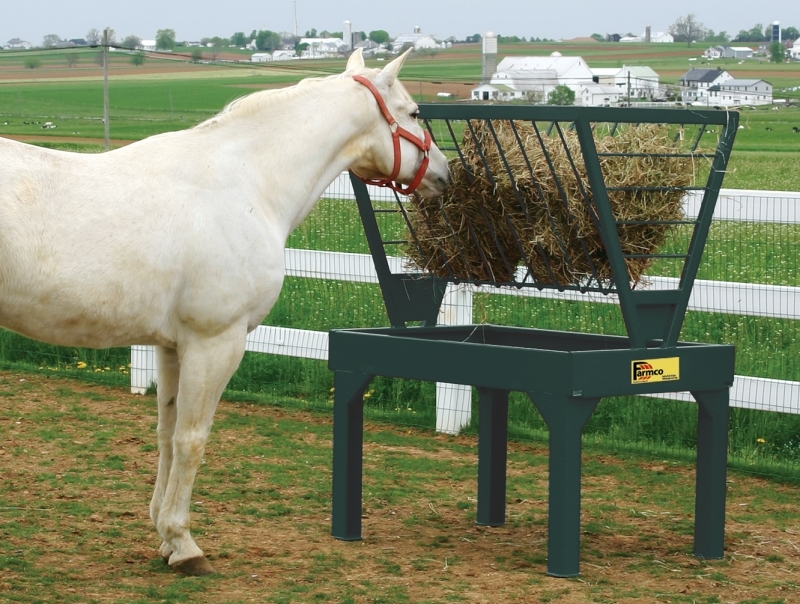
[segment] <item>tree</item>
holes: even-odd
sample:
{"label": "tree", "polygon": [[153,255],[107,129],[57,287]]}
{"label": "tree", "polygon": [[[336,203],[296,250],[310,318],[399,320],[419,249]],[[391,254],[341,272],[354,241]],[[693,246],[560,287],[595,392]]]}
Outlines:
{"label": "tree", "polygon": [[66,60],[68,67],[72,67],[78,63],[79,58],[76,52],[68,52],[66,56]]}
{"label": "tree", "polygon": [[176,44],[176,32],[172,29],[159,29],[156,33],[156,48],[160,50],[173,50]]}
{"label": "tree", "polygon": [[607,37],[597,33],[593,33],[590,37],[598,42],[605,42]]}
{"label": "tree", "polygon": [[465,38],[465,42],[470,43],[480,43],[482,39],[482,38],[481,34],[474,34]]}
{"label": "tree", "polygon": [[198,48],[194,48],[191,53],[191,61],[194,63],[200,63],[202,60],[202,51]]}
{"label": "tree", "polygon": [[575,93],[572,89],[565,85],[558,85],[548,95],[547,104],[552,105],[573,105],[575,100]]}
{"label": "tree", "polygon": [[140,66],[144,64],[146,58],[144,52],[138,52],[131,55],[131,63],[135,66]]}
{"label": "tree", "polygon": [[389,33],[384,30],[375,30],[370,32],[369,33],[369,40],[377,44],[382,45],[388,43],[390,39]]}
{"label": "tree", "polygon": [[726,43],[730,41],[730,39],[726,31],[722,31],[716,34],[712,29],[707,30],[705,38],[703,40],[704,42],[713,43]]}
{"label": "tree", "polygon": [[769,40],[771,36],[771,28],[768,29],[769,33],[765,36],[765,29],[762,23],[757,23],[749,30],[740,30],[735,40],[738,42],[760,42]]}
{"label": "tree", "polygon": [[769,46],[768,50],[771,63],[781,63],[785,62],[786,58],[786,52],[781,42],[775,41]]}
{"label": "tree", "polygon": [[705,28],[702,23],[696,21],[695,14],[690,14],[678,18],[668,29],[669,33],[672,34],[676,42],[687,42],[687,46],[696,41],[701,40],[705,37]]}
{"label": "tree", "polygon": [[309,38],[316,38],[317,36],[317,30],[314,28],[311,29],[304,34],[304,37]]}
{"label": "tree", "polygon": [[95,46],[99,44],[102,40],[103,35],[101,31],[100,31],[95,28],[91,28],[87,33],[85,37],[87,44],[91,46]]}
{"label": "tree", "polygon": [[49,48],[58,46],[58,45],[61,40],[60,36],[53,34],[49,34],[44,36],[42,46],[45,48]]}
{"label": "tree", "polygon": [[791,41],[797,40],[800,36],[800,30],[794,27],[789,27],[781,30],[781,37],[783,41],[793,40]]}
{"label": "tree", "polygon": [[279,34],[268,30],[260,30],[256,36],[256,45],[259,50],[264,50],[273,51],[281,45],[281,39]]}
{"label": "tree", "polygon": [[41,60],[37,57],[27,57],[24,62],[26,68],[31,69],[38,68],[41,64]]}
{"label": "tree", "polygon": [[141,38],[135,35],[129,35],[122,41],[121,46],[127,49],[135,50],[141,46]]}
{"label": "tree", "polygon": [[235,32],[231,38],[231,43],[238,47],[242,47],[246,45],[248,41],[244,33],[245,32]]}

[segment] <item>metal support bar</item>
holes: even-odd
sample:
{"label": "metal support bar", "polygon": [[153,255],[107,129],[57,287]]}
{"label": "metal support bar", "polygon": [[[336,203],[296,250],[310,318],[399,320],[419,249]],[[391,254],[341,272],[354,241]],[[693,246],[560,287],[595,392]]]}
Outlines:
{"label": "metal support bar", "polygon": [[362,472],[364,392],[374,376],[366,374],[334,371],[333,448],[332,521],[332,536],[341,540],[361,540]]}
{"label": "metal support bar", "polygon": [[698,403],[698,420],[695,518],[694,555],[704,559],[722,559],[724,554],[724,539],[729,411],[729,389],[715,391],[695,392],[691,393]]}
{"label": "metal support bar", "polygon": [[582,429],[599,402],[599,398],[586,399],[546,393],[528,392],[529,396],[549,427],[549,493],[548,516],[548,554],[547,575],[559,577],[570,577],[580,575],[580,510]]}
{"label": "metal support bar", "polygon": [[479,387],[480,405],[478,456],[478,479],[477,524],[485,526],[502,526],[505,522],[507,446],[508,420],[508,399],[509,391],[497,389]]}

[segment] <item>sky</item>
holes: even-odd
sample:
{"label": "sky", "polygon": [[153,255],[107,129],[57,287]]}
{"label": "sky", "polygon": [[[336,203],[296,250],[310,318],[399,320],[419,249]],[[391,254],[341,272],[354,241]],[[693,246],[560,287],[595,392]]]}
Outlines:
{"label": "sky", "polygon": [[252,30],[295,31],[295,5],[299,35],[311,29],[342,32],[344,20],[350,20],[353,31],[385,30],[392,36],[412,32],[415,26],[441,39],[454,36],[458,39],[492,30],[500,35],[530,38],[567,39],[599,33],[641,34],[649,24],[653,32],[665,31],[678,17],[693,13],[698,21],[716,32],[727,31],[732,37],[742,29],[749,30],[758,22],[766,26],[777,20],[784,27],[793,26],[800,29],[800,2],[796,0],[762,3],[751,0],[729,0],[713,2],[709,0],[673,0],[669,2],[653,2],[645,0],[557,0],[548,2],[515,0],[369,0],[237,0],[231,3],[202,0],[137,0],[130,2],[107,0],[2,0],[5,6],[0,21],[0,47],[13,38],[19,38],[40,46],[45,35],[56,34],[63,39],[82,38],[92,28],[112,27],[120,40],[131,34],[151,40],[158,29],[174,29],[177,41],[195,41],[205,37],[228,37],[239,30],[249,34]]}

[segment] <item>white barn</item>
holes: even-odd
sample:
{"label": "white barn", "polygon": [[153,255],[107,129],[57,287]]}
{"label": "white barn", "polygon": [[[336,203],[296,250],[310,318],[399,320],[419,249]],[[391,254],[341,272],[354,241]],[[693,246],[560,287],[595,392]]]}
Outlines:
{"label": "white barn", "polygon": [[269,62],[273,60],[272,54],[265,52],[259,52],[251,55],[250,60],[252,62]]}

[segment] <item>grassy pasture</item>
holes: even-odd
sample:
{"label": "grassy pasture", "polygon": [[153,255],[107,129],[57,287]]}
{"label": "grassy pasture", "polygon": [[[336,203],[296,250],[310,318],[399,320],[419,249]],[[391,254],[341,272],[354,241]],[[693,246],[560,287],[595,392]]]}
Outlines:
{"label": "grassy pasture", "polygon": [[547,455],[545,443],[512,443],[509,452],[506,526],[476,527],[476,439],[472,436],[448,437],[368,423],[365,430],[364,541],[340,542],[330,538],[330,416],[305,410],[295,402],[283,407],[243,400],[221,402],[192,500],[193,533],[220,574],[202,578],[183,578],[170,573],[156,553],[159,539],[148,518],[147,505],[155,475],[155,398],[129,395],[116,389],[39,374],[2,372],[0,384],[0,600],[11,603],[62,602],[66,603],[229,602],[390,604],[412,602],[574,603],[701,602],[790,603],[797,597],[800,556],[796,547],[799,518],[794,487],[732,472],[728,482],[726,559],[708,562],[692,557],[694,474],[690,459],[609,455],[603,445],[588,439],[584,455],[581,577],[559,580],[545,576],[547,528]]}

